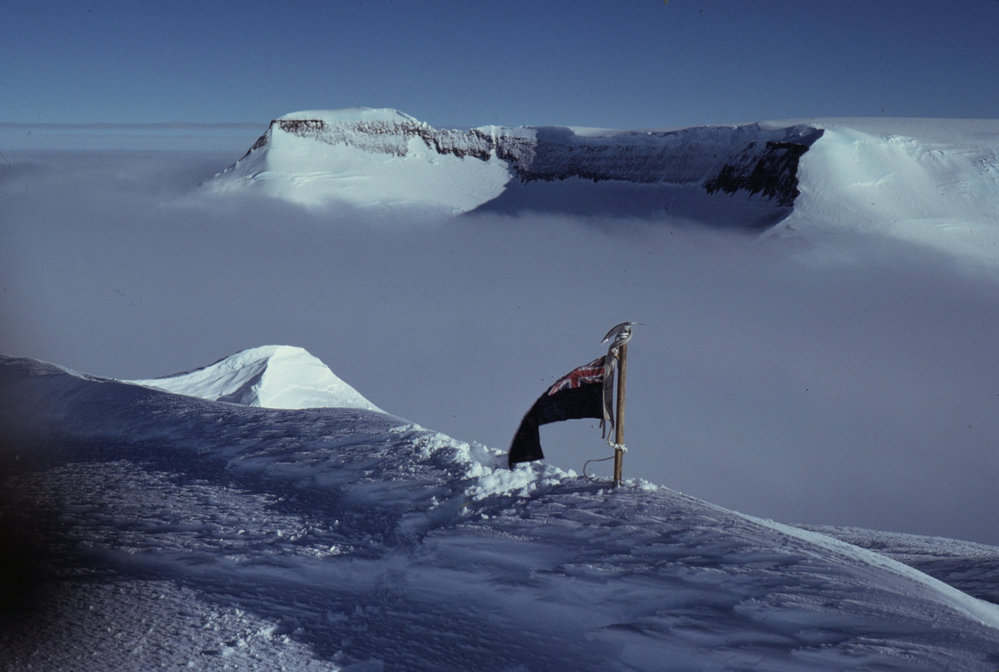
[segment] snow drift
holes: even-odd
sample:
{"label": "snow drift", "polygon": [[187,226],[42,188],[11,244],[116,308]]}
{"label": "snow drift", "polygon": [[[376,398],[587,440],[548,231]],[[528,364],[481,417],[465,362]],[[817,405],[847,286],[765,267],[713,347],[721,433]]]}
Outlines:
{"label": "snow drift", "polygon": [[[0,480],[8,581],[0,649],[5,666],[46,670],[82,664],[92,670],[188,666],[210,669],[734,670],[981,670],[999,664],[999,608],[878,553],[815,532],[746,516],[637,480],[620,489],[537,464],[508,470],[501,452],[449,438],[383,413],[357,408],[278,410],[212,401],[80,374],[32,360],[0,358]],[[979,558],[951,571],[971,574],[982,564]]]}
{"label": "snow drift", "polygon": [[380,410],[337,376],[322,362],[302,348],[272,345],[247,349],[207,366],[192,371],[159,378],[125,381],[166,391],[205,399],[278,409],[298,409],[318,407],[359,408],[375,411]]}

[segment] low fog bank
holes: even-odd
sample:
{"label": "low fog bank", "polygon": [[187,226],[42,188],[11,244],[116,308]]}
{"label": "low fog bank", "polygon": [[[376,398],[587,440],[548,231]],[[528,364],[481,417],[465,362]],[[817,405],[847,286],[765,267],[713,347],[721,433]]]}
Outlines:
{"label": "low fog bank", "polygon": [[133,150],[185,150],[225,152],[230,163],[234,156],[238,156],[257,139],[267,124],[253,123],[133,123],[129,124],[97,123],[62,124],[58,123],[12,123],[0,121],[0,153],[7,155],[44,150],[63,152],[67,150],[95,152]]}
{"label": "low fog bank", "polygon": [[[760,240],[741,234],[706,230],[683,222],[534,215],[474,215],[451,219],[405,212],[327,211],[315,214],[267,200],[222,198],[200,193],[195,185],[233,159],[224,152],[19,152],[0,176],[0,352],[43,359],[97,375],[136,379],[170,374],[206,364],[246,347],[272,343],[303,346],[380,408],[459,438],[505,448],[522,416],[549,382],[603,352],[598,340],[615,322],[640,320],[630,351],[625,476],[648,479],[744,512],[789,522],[850,525],[948,536],[999,544],[989,513],[998,507],[999,457],[993,449],[999,432],[999,365],[992,353],[999,336],[996,272],[903,244],[850,234],[815,247],[795,237]],[[584,420],[543,427],[542,440],[550,462],[581,472],[583,460],[610,454],[593,423]],[[607,476],[605,463],[591,466],[589,472]]]}

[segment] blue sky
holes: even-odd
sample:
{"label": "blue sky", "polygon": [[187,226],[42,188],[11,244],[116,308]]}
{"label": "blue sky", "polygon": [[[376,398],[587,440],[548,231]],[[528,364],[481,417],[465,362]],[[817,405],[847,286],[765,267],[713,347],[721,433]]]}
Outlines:
{"label": "blue sky", "polygon": [[0,123],[64,123],[261,122],[294,110],[358,106],[395,107],[437,126],[563,124],[611,127],[663,127],[821,116],[902,116],[994,118],[999,110],[999,49],[995,45],[999,1],[757,0],[631,0],[615,2],[457,1],[245,2],[21,2],[0,1],[0,39],[4,55],[0,75]]}

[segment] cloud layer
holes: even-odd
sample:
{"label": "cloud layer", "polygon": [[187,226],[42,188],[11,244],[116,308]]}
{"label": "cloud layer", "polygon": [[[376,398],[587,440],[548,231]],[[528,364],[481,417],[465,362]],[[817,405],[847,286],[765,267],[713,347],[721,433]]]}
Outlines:
{"label": "cloud layer", "polygon": [[[303,346],[379,407],[432,428],[504,449],[523,414],[550,381],[601,353],[600,338],[609,326],[625,320],[641,321],[630,350],[625,475],[654,481],[741,511],[790,522],[829,523],[926,533],[999,543],[986,515],[998,506],[999,457],[992,448],[999,433],[999,365],[992,353],[999,334],[996,277],[925,250],[852,234],[814,249],[792,240],[759,240],[676,222],[538,215],[474,215],[447,221],[410,212],[306,211],[271,202],[201,194],[195,185],[232,160],[230,152],[17,152],[0,178],[3,226],[0,233],[0,352],[44,359],[97,375],[141,379],[202,366],[246,347],[274,343]],[[551,462],[580,471],[583,460],[610,454],[589,421],[577,421],[542,428],[542,441]]]}

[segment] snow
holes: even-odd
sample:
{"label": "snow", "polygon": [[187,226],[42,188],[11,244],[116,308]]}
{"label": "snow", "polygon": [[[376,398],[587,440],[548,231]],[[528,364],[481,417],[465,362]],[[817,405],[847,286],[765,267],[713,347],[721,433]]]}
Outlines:
{"label": "snow", "polygon": [[319,119],[331,124],[345,122],[352,123],[363,122],[419,123],[416,119],[405,113],[389,108],[352,107],[335,110],[309,110],[293,112],[283,115],[278,119],[301,120]]}
{"label": "snow", "polygon": [[[793,230],[777,225],[771,239],[705,230],[736,214],[746,220],[773,214],[773,203],[758,195],[707,193],[695,186],[573,179],[508,183],[502,194],[469,216],[419,219],[407,209],[387,214],[332,207],[311,211],[263,198],[215,197],[194,186],[252,144],[256,133],[225,153],[7,152],[11,163],[0,178],[3,203],[2,350],[124,378],[145,378],[217,359],[250,343],[303,343],[383,407],[456,436],[501,447],[543,379],[592,358],[593,339],[624,318],[648,323],[634,371],[629,470],[735,508],[770,517],[948,535],[999,544],[998,529],[963,513],[980,502],[996,503],[997,460],[989,439],[999,431],[999,398],[995,394],[996,285],[972,266],[886,236],[887,217],[859,228],[844,183],[867,166],[814,162],[826,140],[852,133],[869,149],[894,136],[988,153],[991,121],[807,120],[759,125],[764,131],[804,125],[826,130],[802,159],[805,185],[792,210],[816,215]],[[586,148],[578,137],[604,138],[594,148],[646,150],[663,139],[651,132],[568,129],[562,147]],[[690,130],[689,163],[676,162],[686,175],[703,155],[730,150],[725,127]],[[583,441],[552,440],[549,460],[581,472],[584,459],[603,455]],[[974,161],[963,161],[959,179],[979,185],[967,200],[993,198]],[[644,219],[661,196],[674,214],[690,204],[688,222],[663,214]],[[521,136],[554,142],[556,132],[536,127]],[[825,264],[799,263],[799,257],[843,252]],[[884,213],[898,213],[905,204],[885,199]],[[506,138],[512,130],[495,127],[485,136]],[[509,217],[518,197],[528,213]],[[985,245],[976,258],[995,266]],[[842,197],[823,198],[823,188],[842,191]]]}
{"label": "snow", "polygon": [[[245,157],[207,183],[211,190],[223,193],[257,192],[312,208],[336,205],[369,208],[421,207],[457,214],[470,211],[516,213],[527,211],[685,219],[716,227],[771,231],[767,235],[816,242],[843,235],[844,229],[901,240],[988,265],[999,255],[999,230],[994,215],[999,208],[999,120],[819,119],[663,130],[628,131],[569,127],[517,127],[482,126],[468,131],[436,129],[394,109],[352,108],[345,110],[313,110],[288,114],[273,122],[265,135]],[[782,178],[796,181],[800,196],[753,193],[747,185],[759,182],[766,171],[780,170]],[[716,190],[713,183],[732,170],[743,181],[734,194]],[[799,162],[785,165],[779,148],[795,144],[804,150]],[[282,120],[318,127],[282,127]]]}
{"label": "snow", "polygon": [[270,345],[248,349],[225,358],[211,365],[188,372],[160,378],[125,381],[178,394],[261,407],[285,409],[300,409],[318,407],[359,408],[376,411],[380,410],[337,376],[322,362],[302,348]]}
{"label": "snow", "polygon": [[999,554],[994,546],[953,539],[847,527],[817,526],[807,527],[860,547],[874,550],[944,581],[970,595],[995,603],[999,603]]}
{"label": "snow", "polygon": [[[684,216],[703,210],[706,201],[722,209],[733,225],[758,227],[784,213],[786,203],[752,203],[746,216],[742,200],[705,199],[704,188],[727,169],[747,178],[772,150],[774,144],[809,146],[820,132],[805,124],[782,126],[753,124],[733,127],[709,127],[661,131],[611,131],[588,128],[482,126],[468,130],[437,129],[393,109],[352,108],[345,110],[319,110],[295,112],[275,120],[244,157],[206,183],[210,190],[222,193],[261,193],[311,208],[334,205],[358,207],[424,207],[458,214],[488,206],[490,210],[513,211],[537,208],[537,201],[553,200],[543,185],[564,182],[583,191],[597,182],[611,182],[628,190],[611,198],[610,207],[620,209],[622,202],[639,200],[629,206],[644,215],[665,213]],[[597,200],[608,200],[602,192]]]}
{"label": "snow", "polygon": [[[863,507],[956,512],[978,533],[992,519],[994,377],[986,343],[994,325],[986,320],[990,276],[949,282],[935,256],[919,255],[935,274],[904,273],[892,292],[889,272],[841,272],[811,278],[798,266],[769,277],[705,237],[696,263],[683,263],[680,223],[707,227],[760,230],[769,244],[740,250],[782,264],[774,249],[834,254],[845,236],[907,251],[911,244],[996,271],[999,121],[973,120],[811,120],[630,132],[587,128],[481,126],[467,131],[439,130],[393,109],[312,110],[283,115],[237,163],[206,186],[238,198],[246,190],[311,208],[289,227],[291,209],[246,200],[227,221],[210,197],[158,210],[192,171],[113,156],[80,158],[58,169],[88,178],[53,180],[46,162],[10,165],[4,186],[10,218],[5,304],[25,338],[65,332],[76,353],[103,344],[114,360],[143,327],[150,343],[180,337],[172,304],[181,293],[188,304],[212,292],[233,315],[212,325],[217,341],[246,341],[248,314],[261,321],[291,321],[321,306],[325,321],[307,322],[298,332],[340,334],[339,321],[378,317],[349,337],[382,339],[363,363],[393,377],[402,365],[437,376],[444,361],[453,396],[479,394],[500,361],[521,381],[554,349],[544,321],[577,345],[611,294],[583,259],[627,268],[619,309],[650,324],[643,367],[635,367],[634,463],[666,462],[679,480],[685,460],[699,459],[718,486],[795,493],[783,510],[804,510],[825,491]],[[999,547],[881,530],[775,523],[635,478],[612,490],[605,481],[535,463],[510,471],[496,447],[466,442],[381,411],[304,348],[277,345],[246,349],[211,365],[165,378],[106,379],[29,359],[0,358],[0,669],[989,670],[999,668]],[[448,219],[438,234],[365,238],[325,214],[342,208],[530,213],[539,233],[510,225],[503,217]],[[704,188],[728,166],[745,178],[769,142],[808,144],[794,175],[799,193],[791,206],[741,187],[731,194]],[[620,233],[580,246],[581,236],[536,213],[608,215],[616,228],[634,216],[642,246],[623,246]],[[482,400],[474,431],[517,422],[491,419],[531,401]],[[829,474],[851,451],[872,454],[870,478]],[[100,236],[37,226],[43,219],[100,225]],[[129,255],[96,247],[77,251],[83,235],[118,240]],[[446,407],[438,417],[466,414],[437,389],[423,408]],[[464,238],[462,224],[506,227],[492,237]],[[529,293],[561,281],[561,287],[531,311]],[[126,209],[104,208],[111,174]],[[279,261],[298,267],[252,263],[287,245]],[[830,292],[800,291],[806,285],[856,283]],[[947,448],[948,469],[920,454]],[[60,187],[101,196],[64,201]],[[826,319],[787,320],[795,308]],[[357,294],[333,302],[327,285]],[[312,224],[331,228],[320,238],[302,230]],[[104,340],[86,329],[99,314]],[[858,312],[836,310],[836,301],[858,303]]]}
{"label": "snow", "polygon": [[505,164],[494,157],[484,161],[431,151],[419,134],[428,132],[428,127],[409,116],[392,109],[351,108],[346,110],[296,112],[273,121],[264,137],[242,159],[208,183],[210,188],[221,193],[251,191],[313,208],[336,205],[364,208],[380,207],[415,208],[452,213],[464,212],[496,197],[509,179]]}
{"label": "snow", "polygon": [[[243,389],[262,359],[309,360],[300,349],[272,346],[227,357],[228,383],[215,373],[177,384],[183,395],[74,372],[30,359],[0,358],[2,527],[8,575],[0,648],[4,669],[58,670],[82,664],[94,671],[127,669],[534,670],[983,670],[999,665],[999,607],[960,590],[980,571],[994,572],[998,548],[857,531],[807,529],[747,516],[654,484],[632,480],[621,488],[536,463],[508,471],[502,451],[458,440],[381,412],[354,407],[270,409],[198,398],[192,391]],[[949,569],[933,578],[901,560],[941,553],[948,548]],[[312,381],[313,367],[289,366]]]}
{"label": "snow", "polygon": [[772,232],[776,234],[791,232],[816,242],[842,233],[844,228],[911,242],[990,265],[999,254],[999,230],[994,213],[999,211],[999,121],[906,120],[877,123],[871,120],[827,121],[823,137],[801,158],[799,187],[802,193],[791,215]]}

